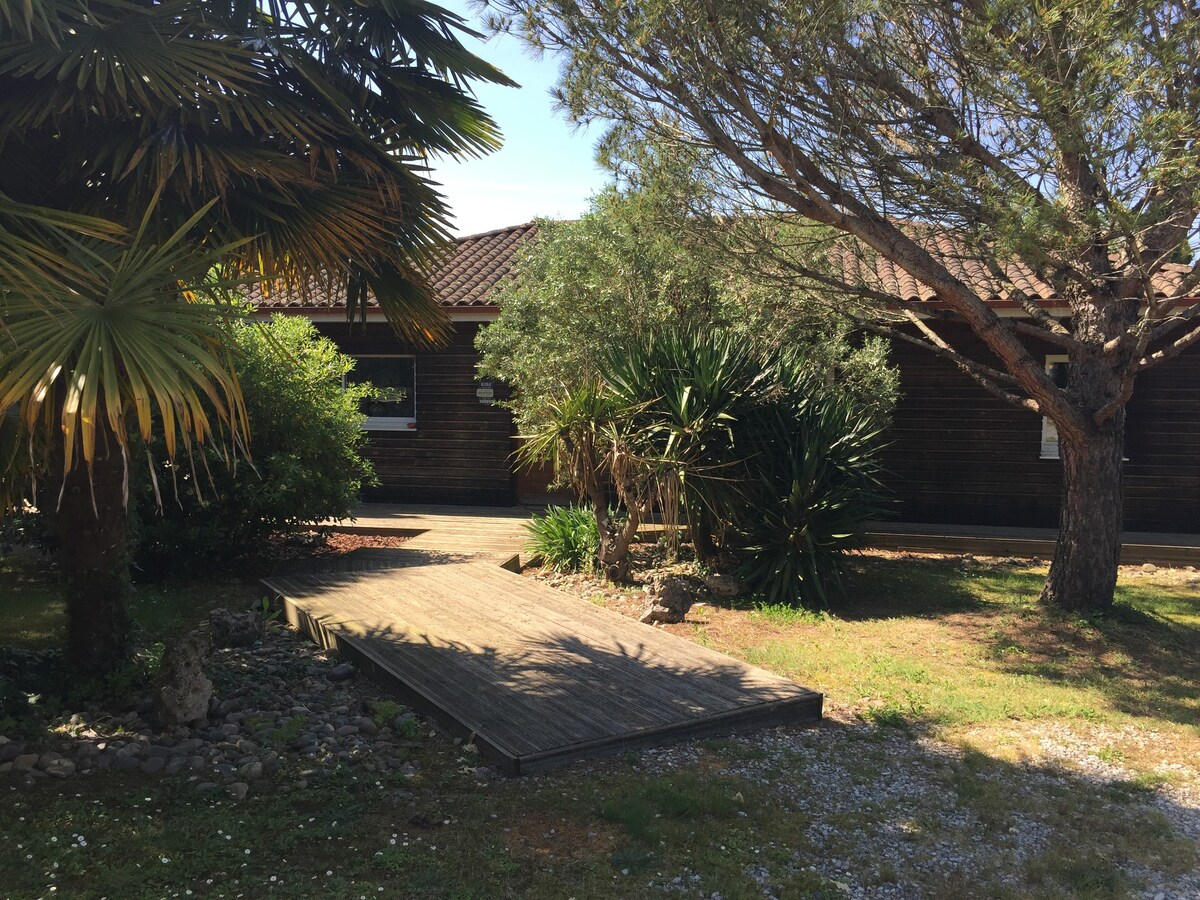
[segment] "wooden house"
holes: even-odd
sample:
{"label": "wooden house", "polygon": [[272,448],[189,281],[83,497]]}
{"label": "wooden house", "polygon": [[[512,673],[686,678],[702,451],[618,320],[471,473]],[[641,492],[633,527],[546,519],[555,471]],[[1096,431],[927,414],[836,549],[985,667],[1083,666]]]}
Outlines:
{"label": "wooden house", "polygon": [[473,343],[477,332],[499,313],[492,299],[493,288],[509,276],[516,250],[536,233],[536,224],[530,223],[461,238],[432,279],[433,288],[452,325],[447,344],[429,351],[402,344],[372,301],[368,301],[366,324],[347,322],[345,298],[316,290],[301,294],[252,295],[260,314],[284,313],[307,316],[326,335],[357,360],[356,375],[387,389],[394,389],[400,401],[371,403],[365,428],[371,433],[367,451],[380,483],[366,492],[365,500],[497,506],[514,505],[522,493],[536,497],[540,488],[536,478],[527,486],[519,484],[511,459],[515,436],[511,414],[496,402],[507,397],[505,386],[477,380],[476,364],[480,358]]}
{"label": "wooden house", "polygon": [[[477,380],[475,334],[499,314],[492,293],[510,274],[517,249],[536,235],[536,224],[529,223],[462,238],[433,278],[433,287],[454,328],[448,345],[433,351],[416,350],[400,343],[378,310],[368,312],[367,326],[347,324],[344,299],[327,296],[256,298],[260,311],[305,315],[359,362],[358,375],[402,391],[404,400],[368,410],[369,452],[381,483],[365,499],[405,502],[494,505],[545,502],[548,474],[517,472],[510,457],[516,441],[511,414],[494,402],[506,398],[506,386]],[[897,500],[894,517],[901,522],[951,525],[1056,527],[1062,470],[1052,426],[1034,414],[1008,405],[984,391],[949,362],[921,348],[897,342],[891,356],[900,373],[901,394],[884,459]],[[1128,411],[1125,515],[1127,530],[1200,533],[1200,349],[1200,345],[1139,377]],[[891,294],[936,305],[937,300],[928,289],[885,261],[876,264],[880,287]],[[1018,284],[1053,315],[1065,314],[1065,306],[1050,287],[1026,272],[1014,272]],[[959,350],[986,360],[989,352],[964,326],[937,325]],[[1003,317],[1024,314],[1016,303],[976,285]],[[1062,362],[1053,346],[1034,347],[1051,370]],[[960,278],[978,280],[978,268],[963,267]]]}

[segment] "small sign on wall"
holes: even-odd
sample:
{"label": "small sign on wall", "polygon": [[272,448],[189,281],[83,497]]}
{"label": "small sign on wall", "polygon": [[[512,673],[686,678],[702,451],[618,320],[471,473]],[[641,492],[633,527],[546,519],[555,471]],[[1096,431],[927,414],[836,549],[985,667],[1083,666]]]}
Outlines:
{"label": "small sign on wall", "polygon": [[493,379],[481,379],[476,391],[476,395],[480,404],[490,406],[495,405],[495,383]]}

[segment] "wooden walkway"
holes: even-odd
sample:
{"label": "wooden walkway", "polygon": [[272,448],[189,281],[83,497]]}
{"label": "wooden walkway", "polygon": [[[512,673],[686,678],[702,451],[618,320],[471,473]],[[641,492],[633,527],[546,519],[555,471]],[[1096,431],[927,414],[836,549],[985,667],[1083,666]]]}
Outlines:
{"label": "wooden walkway", "polygon": [[[894,523],[880,523],[870,525],[866,538],[868,546],[884,549],[920,552],[967,552],[987,556],[1037,557],[1048,560],[1054,555],[1057,529]],[[1200,564],[1200,535],[1138,532],[1126,532],[1122,535],[1121,564],[1153,563],[1158,565],[1177,566]]]}
{"label": "wooden walkway", "polygon": [[522,512],[396,507],[383,516],[394,528],[428,526],[398,550],[357,551],[339,571],[272,576],[263,583],[284,600],[289,621],[326,646],[337,648],[452,731],[468,737],[508,775],[526,774],[579,759],[759,726],[820,719],[822,696],[789,680],[568,595],[501,568],[523,543]]}

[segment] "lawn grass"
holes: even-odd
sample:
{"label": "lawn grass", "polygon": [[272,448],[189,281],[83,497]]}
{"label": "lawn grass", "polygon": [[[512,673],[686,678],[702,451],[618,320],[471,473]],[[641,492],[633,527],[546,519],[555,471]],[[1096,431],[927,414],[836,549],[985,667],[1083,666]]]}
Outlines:
{"label": "lawn grass", "polygon": [[1129,572],[1118,586],[1117,603],[1109,614],[1088,619],[1048,613],[1036,603],[1045,569],[1031,566],[964,564],[956,560],[899,560],[865,556],[856,559],[846,595],[825,615],[761,608],[746,612],[708,607],[685,630],[709,645],[823,690],[832,700],[868,720],[897,724],[904,722],[962,726],[1037,720],[1075,720],[1116,725],[1130,722],[1200,734],[1200,589]]}
{"label": "lawn grass", "polygon": [[[0,644],[32,649],[60,646],[65,638],[66,619],[61,587],[54,567],[46,556],[29,548],[16,547],[0,555]],[[234,573],[194,579],[131,585],[128,606],[137,630],[136,639],[143,644],[163,643],[204,617],[210,610],[223,606],[243,608],[266,594],[256,580]]]}
{"label": "lawn grass", "polygon": [[22,549],[0,554],[0,622],[0,645],[10,644],[22,647],[38,649],[61,644],[66,624],[63,606],[52,567],[38,555]]}
{"label": "lawn grass", "polygon": [[[928,770],[924,795],[870,803],[854,798],[849,785],[870,783],[876,768],[898,765],[896,736],[878,742],[868,733],[819,737],[835,752],[791,756],[741,740],[707,742],[673,764],[649,766],[637,758],[600,763],[530,779],[481,782],[463,769],[464,758],[446,741],[428,741],[415,758],[423,775],[366,778],[343,771],[293,792],[259,789],[243,802],[201,793],[181,780],[102,774],[81,782],[7,790],[0,807],[8,819],[0,859],[7,897],[57,896],[143,898],[178,896],[369,898],[471,898],[636,898],[677,890],[682,895],[747,900],[764,897],[843,898],[845,881],[869,887],[899,884],[932,897],[1123,897],[1138,884],[1126,871],[1132,864],[1176,875],[1196,865],[1195,845],[1174,835],[1161,814],[1142,805],[1148,794],[1106,790],[1055,772],[1022,769],[978,754],[958,760],[926,756],[909,744],[903,762],[910,771]],[[981,876],[929,861],[978,853],[982,846],[992,861]],[[1043,838],[1029,851],[1013,833],[1031,824]],[[887,858],[862,848],[868,842],[895,849]]]}
{"label": "lawn grass", "polygon": [[[1032,566],[965,565],[956,561],[862,557],[855,562],[849,598],[820,615],[770,607],[697,609],[679,632],[825,691],[832,716],[823,726],[694,743],[658,754],[638,754],[513,781],[477,778],[478,759],[424,730],[411,753],[418,775],[369,776],[341,770],[289,791],[303,777],[298,764],[257,785],[244,802],[200,792],[184,778],[150,778],[115,772],[29,786],[0,780],[0,883],[9,898],[55,896],[146,898],[170,896],[386,898],[639,898],[644,896],[830,898],[878,889],[898,896],[1026,898],[1120,898],[1198,868],[1197,846],[1172,827],[1184,778],[1199,792],[1194,770],[1199,743],[1200,592],[1168,574],[1125,574],[1115,612],[1093,621],[1049,615],[1035,605],[1042,570]],[[133,607],[146,635],[160,641],[215,606],[252,601],[256,586],[230,577],[138,589]],[[61,612],[43,612],[49,572],[3,570],[27,614],[0,622],[0,642],[44,643],[61,625]],[[1074,739],[1095,768],[1081,769],[1045,749]]]}

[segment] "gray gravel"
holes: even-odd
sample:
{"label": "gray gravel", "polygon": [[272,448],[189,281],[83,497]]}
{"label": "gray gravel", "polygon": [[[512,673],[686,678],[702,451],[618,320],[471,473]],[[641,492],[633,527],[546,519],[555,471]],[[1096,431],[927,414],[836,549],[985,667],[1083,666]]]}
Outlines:
{"label": "gray gravel", "polygon": [[[805,836],[810,846],[794,849],[792,865],[772,872],[764,866],[751,866],[745,874],[760,885],[763,897],[783,900],[775,884],[807,868],[850,898],[908,898],[924,896],[929,884],[962,885],[967,893],[1008,888],[1016,897],[1024,893],[1020,876],[1025,866],[1054,845],[1074,840],[1069,828],[1048,813],[1057,798],[1094,796],[1071,823],[1085,837],[1078,844],[1090,846],[1100,815],[1126,828],[1141,829],[1154,814],[1161,815],[1176,836],[1195,842],[1200,853],[1200,770],[1175,763],[1163,763],[1173,776],[1171,782],[1116,803],[1100,800],[1135,777],[1131,771],[1096,758],[1093,750],[1112,735],[1078,733],[1063,724],[1030,725],[1029,731],[1041,741],[1048,763],[1017,768],[987,764],[970,767],[961,748],[931,736],[852,722],[841,722],[813,729],[779,729],[733,739],[731,748],[718,754],[727,764],[714,773],[750,779],[811,821]],[[1119,846],[1108,846],[1111,857],[1147,900],[1197,900],[1200,896],[1200,855],[1191,869],[1175,875],[1124,859]],[[694,768],[704,754],[703,744],[688,744],[645,753],[642,768],[649,775]],[[1008,799],[995,820],[961,798],[954,785],[965,778],[974,780],[972,788],[991,783],[1000,799]],[[675,895],[711,898],[697,874],[685,870],[657,886]],[[763,850],[779,848],[764,834]],[[706,754],[709,772],[713,755]]]}

